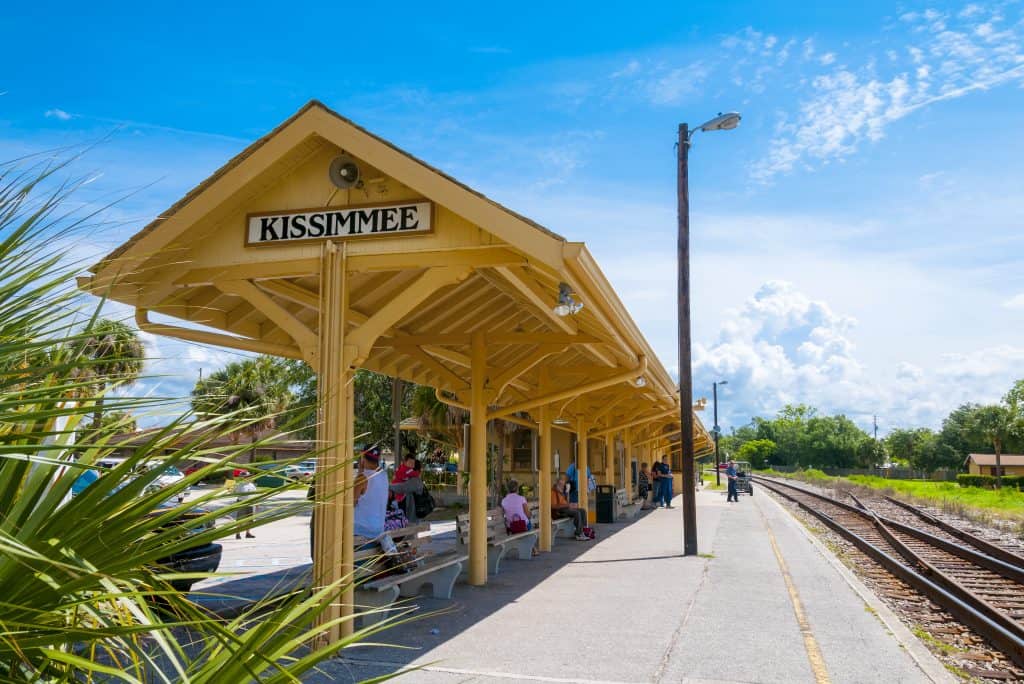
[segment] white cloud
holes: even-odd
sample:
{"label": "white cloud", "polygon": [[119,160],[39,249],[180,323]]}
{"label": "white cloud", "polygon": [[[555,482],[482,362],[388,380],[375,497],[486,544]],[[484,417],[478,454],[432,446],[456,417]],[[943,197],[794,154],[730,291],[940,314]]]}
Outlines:
{"label": "white cloud", "polygon": [[1024,347],[1003,344],[961,353],[945,353],[928,369],[906,360],[896,360],[894,375],[887,377],[874,371],[861,361],[851,336],[857,321],[798,290],[791,282],[768,281],[738,309],[727,311],[715,343],[695,346],[694,363],[695,387],[709,387],[714,380],[728,379],[726,395],[719,398],[723,425],[740,425],[757,415],[772,415],[788,403],[807,403],[829,413],[845,413],[866,428],[875,414],[881,417],[883,426],[939,426],[943,418],[960,403],[995,401],[1017,378],[1024,377]]}
{"label": "white cloud", "polygon": [[[796,116],[780,117],[774,140],[766,157],[754,165],[751,177],[763,183],[800,166],[842,160],[855,152],[861,143],[881,140],[888,126],[921,108],[1013,82],[1024,84],[1024,22],[1008,23],[998,12],[971,5],[955,18],[933,10],[905,13],[899,19],[909,31],[909,41],[898,50],[886,49],[885,75],[874,56],[869,55],[860,66],[841,66],[810,78],[808,91],[800,102]],[[835,53],[827,52],[817,57],[820,64],[828,67],[835,62]],[[816,54],[812,40],[804,41],[805,60]],[[899,60],[904,52],[910,59]]]}
{"label": "white cloud", "polygon": [[71,114],[63,110],[58,108],[48,110],[43,114],[47,118],[52,118],[57,119],[63,121],[67,121],[73,118]]}
{"label": "white cloud", "polygon": [[1003,307],[1008,308],[1006,309],[1020,310],[1024,311],[1024,293],[1019,293],[1003,302]]}

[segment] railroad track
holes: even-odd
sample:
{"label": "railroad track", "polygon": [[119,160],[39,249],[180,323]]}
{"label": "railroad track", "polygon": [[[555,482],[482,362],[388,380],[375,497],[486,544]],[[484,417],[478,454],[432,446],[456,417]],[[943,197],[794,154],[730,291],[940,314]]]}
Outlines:
{"label": "railroad track", "polygon": [[[756,480],[764,487],[793,502],[823,522],[909,588],[925,597],[982,637],[1019,667],[1024,668],[1024,558],[968,533],[958,530],[918,509],[889,499],[892,504],[912,513],[924,524],[910,525],[883,515],[851,494],[853,505],[789,483],[757,476]],[[1018,670],[1013,678],[1024,676]]]}

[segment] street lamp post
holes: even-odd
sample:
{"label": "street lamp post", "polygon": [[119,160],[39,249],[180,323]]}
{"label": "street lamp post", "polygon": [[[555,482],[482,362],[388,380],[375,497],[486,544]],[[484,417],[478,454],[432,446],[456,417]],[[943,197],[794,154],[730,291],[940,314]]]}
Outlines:
{"label": "street lamp post", "polygon": [[683,556],[698,554],[697,543],[692,390],[690,303],[688,161],[688,154],[693,134],[699,131],[729,130],[738,126],[741,118],[738,113],[732,112],[720,115],[690,131],[686,123],[679,124],[677,163],[678,259],[677,271],[678,279],[678,335],[681,413],[680,417],[683,476],[682,488],[683,500],[682,512],[684,525]]}
{"label": "street lamp post", "polygon": [[714,438],[715,456],[716,486],[720,486],[720,470],[719,466],[720,462],[719,453],[719,439],[721,431],[718,422],[718,413],[717,390],[717,386],[729,384],[727,380],[717,382],[713,382],[713,416],[714,424],[712,433]]}

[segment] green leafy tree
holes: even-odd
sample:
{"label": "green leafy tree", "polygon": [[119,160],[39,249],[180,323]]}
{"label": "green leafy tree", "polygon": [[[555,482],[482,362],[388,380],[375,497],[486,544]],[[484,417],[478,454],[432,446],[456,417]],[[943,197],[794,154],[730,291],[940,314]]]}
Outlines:
{"label": "green leafy tree", "polygon": [[749,461],[754,468],[761,469],[768,467],[777,451],[777,445],[773,441],[766,439],[756,439],[745,442],[735,453],[736,460]]}
{"label": "green leafy tree", "polygon": [[[59,251],[62,244],[76,244],[82,236],[78,221],[65,213],[69,188],[48,194],[38,189],[51,171],[26,174],[0,164],[0,402],[4,407],[0,429],[0,582],[4,596],[0,604],[0,681],[57,684],[99,681],[153,682],[293,682],[327,659],[380,629],[357,631],[353,638],[309,649],[305,646],[322,641],[332,624],[319,621],[327,606],[342,600],[344,584],[338,583],[255,605],[233,620],[220,618],[195,605],[169,584],[170,575],[156,561],[213,541],[250,523],[231,522],[214,529],[213,520],[240,510],[233,498],[215,490],[201,493],[184,505],[163,507],[174,495],[234,461],[240,448],[214,459],[206,441],[235,428],[230,419],[217,417],[195,423],[186,415],[138,446],[134,454],[114,469],[97,466],[113,452],[96,432],[79,428],[92,415],[98,390],[93,378],[82,376],[82,350],[91,333],[76,323],[75,263]],[[159,459],[172,466],[205,459],[209,465],[163,491],[146,491],[162,471],[138,467]],[[260,507],[257,522],[264,523],[293,515],[297,509],[286,506]],[[73,486],[87,469],[103,475],[74,496]],[[138,408],[148,403],[131,398],[109,403],[110,412]],[[269,493],[252,495],[245,507],[266,500]],[[196,437],[190,447],[177,446],[182,435]],[[208,513],[196,513],[195,505],[210,505]]]}
{"label": "green leafy tree", "polygon": [[1004,447],[1009,441],[1020,437],[1024,429],[1024,419],[1016,402],[1012,402],[985,406],[977,410],[971,417],[971,421],[967,426],[968,432],[971,436],[983,438],[991,445],[994,451],[996,464],[996,487],[1001,488],[1001,457],[1004,452]]}
{"label": "green leafy tree", "polygon": [[104,400],[108,387],[113,386],[128,387],[135,383],[142,373],[145,355],[144,347],[135,329],[121,322],[108,319],[99,319],[87,328],[87,335],[82,346],[82,355],[84,363],[84,376],[92,380],[96,387],[93,417],[93,425],[100,427],[103,423]]}
{"label": "green leafy tree", "polygon": [[192,392],[192,406],[199,416],[207,418],[214,416],[230,416],[236,423],[238,428],[231,433],[236,444],[240,434],[247,434],[252,442],[261,433],[275,428],[282,419],[291,400],[287,379],[273,357],[260,356],[255,358],[231,363],[197,382]]}

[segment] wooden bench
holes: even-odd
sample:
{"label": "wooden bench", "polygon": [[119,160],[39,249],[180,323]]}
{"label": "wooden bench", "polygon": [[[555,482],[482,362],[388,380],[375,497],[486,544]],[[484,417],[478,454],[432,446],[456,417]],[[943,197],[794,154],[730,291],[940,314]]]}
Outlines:
{"label": "wooden bench", "polygon": [[[553,547],[557,538],[561,537],[566,538],[573,538],[575,535],[575,527],[572,518],[555,518],[553,517],[551,521],[552,531],[551,537]],[[531,519],[534,529],[539,529],[540,519],[540,509],[539,502],[533,502],[529,504]]]}
{"label": "wooden bench", "polygon": [[626,489],[620,489],[616,491],[615,501],[616,511],[615,519],[622,519],[631,520],[635,519],[642,507],[642,501],[638,499],[631,501],[628,493]]}
{"label": "wooden bench", "polygon": [[394,543],[398,553],[403,556],[414,555],[405,572],[398,572],[374,579],[374,574],[386,567],[389,554],[385,553],[378,540],[373,545],[356,552],[354,558],[357,566],[356,577],[358,582],[356,597],[357,610],[368,609],[375,611],[370,614],[361,616],[358,621],[364,626],[376,623],[389,614],[387,609],[401,597],[417,597],[427,586],[434,598],[451,599],[454,585],[468,557],[457,553],[435,554],[423,553],[419,547],[428,539],[420,534],[430,531],[429,522],[386,532]]}
{"label": "wooden bench", "polygon": [[[506,530],[503,509],[498,508],[487,511],[488,571],[490,575],[498,574],[501,561],[509,552],[514,552],[519,559],[528,560],[532,557],[532,551],[537,541],[537,530],[535,529],[522,533],[509,535]],[[470,536],[470,514],[459,514],[456,520],[456,530],[457,548],[460,553],[468,551]]]}

